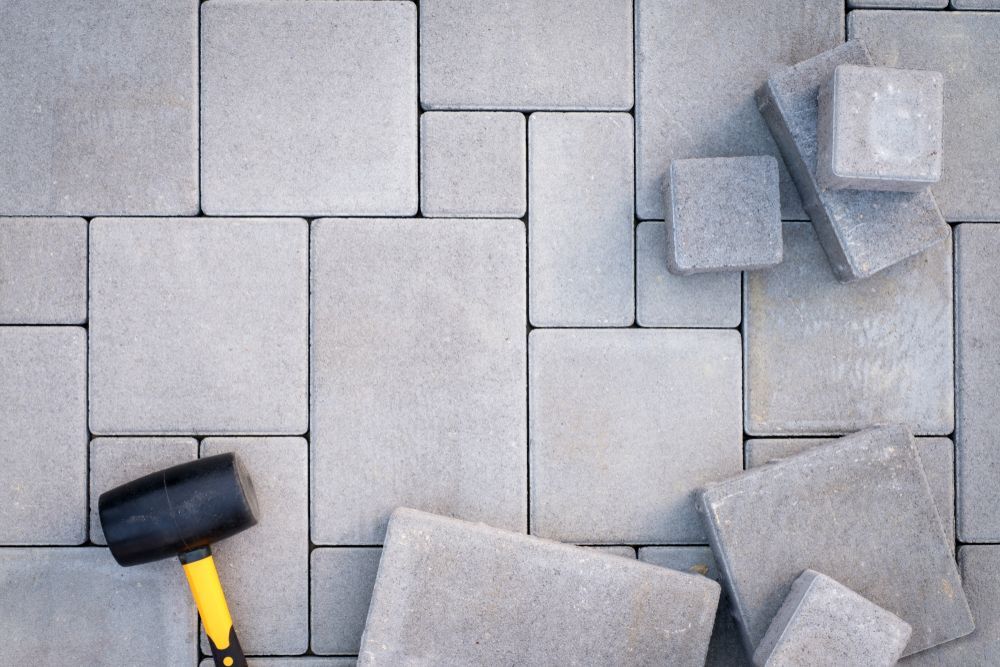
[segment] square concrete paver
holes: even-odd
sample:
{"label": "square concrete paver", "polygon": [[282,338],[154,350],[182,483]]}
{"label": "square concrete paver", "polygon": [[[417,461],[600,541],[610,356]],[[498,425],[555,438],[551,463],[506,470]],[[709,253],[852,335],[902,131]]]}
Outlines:
{"label": "square concrete paver", "polygon": [[443,0],[421,0],[420,5],[420,99],[424,109],[556,109],[629,110],[633,103],[632,0],[575,0],[570,8],[561,0]]}
{"label": "square concrete paver", "polygon": [[740,425],[740,364],[739,333],[731,331],[660,331],[632,329],[617,331],[598,330],[532,331],[529,342],[531,533],[567,542],[625,544],[660,543],[704,543],[707,537],[695,507],[695,491],[707,482],[723,479],[741,471],[742,433]]}
{"label": "square concrete paver", "polygon": [[416,5],[411,2],[314,2],[302,0],[213,0],[202,5],[201,92],[201,162],[204,211],[211,215],[249,214],[306,215],[413,215],[418,209],[417,32]]}
{"label": "square concrete paver", "polygon": [[[254,526],[213,546],[213,552],[243,649],[246,654],[296,654],[306,652],[309,644],[309,600],[308,471],[308,444],[303,438],[206,438],[201,445],[201,456],[206,457],[233,451],[243,464],[253,483],[259,507],[259,522]],[[201,637],[202,652],[209,653],[207,638]]]}
{"label": "square concrete paver", "polygon": [[866,280],[847,284],[836,281],[811,225],[804,223],[785,223],[785,261],[770,270],[748,273],[744,284],[745,370],[745,429],[752,435],[819,435],[852,432],[875,423],[899,422],[908,424],[919,435],[947,435],[954,425],[953,386],[952,262],[950,241],[939,243],[926,252]]}
{"label": "square concrete paver", "polygon": [[629,326],[634,320],[633,120],[628,114],[536,113],[529,118],[529,217],[528,221],[529,303],[531,324],[537,327],[560,326]]}
{"label": "square concrete paver", "polygon": [[189,215],[198,212],[198,107],[197,74],[198,0],[1,0],[0,5],[0,90],[5,91],[0,105],[0,215]]}
{"label": "square concrete paver", "polygon": [[301,434],[307,429],[308,282],[307,225],[300,219],[95,219],[90,226],[90,430],[97,434]]}
{"label": "square concrete paver", "polygon": [[312,240],[311,517],[312,539],[316,544],[379,545],[391,510],[405,504],[523,532],[527,522],[525,224],[515,220],[323,220],[312,223]]}
{"label": "square concrete paver", "polygon": [[[86,331],[77,327],[0,327],[0,441],[0,545],[42,544],[82,544],[87,538],[87,428],[86,405]],[[6,601],[10,589],[0,588]]]}
{"label": "square concrete paver", "polygon": [[376,547],[316,548],[311,553],[311,648],[315,654],[356,654],[359,649],[380,559],[381,549]]}

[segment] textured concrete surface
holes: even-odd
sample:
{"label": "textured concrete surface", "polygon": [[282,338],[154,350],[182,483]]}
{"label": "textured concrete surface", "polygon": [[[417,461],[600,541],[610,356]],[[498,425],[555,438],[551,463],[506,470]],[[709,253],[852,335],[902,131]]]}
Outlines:
{"label": "textured concrete surface", "polygon": [[880,8],[903,9],[940,9],[948,6],[948,0],[847,0],[849,8]]}
{"label": "textured concrete surface", "polygon": [[[355,667],[357,662],[355,657],[322,657],[302,656],[300,657],[262,658],[248,658],[248,667]],[[198,667],[214,667],[214,662],[210,659],[204,659]]]}
{"label": "textured concrete surface", "polygon": [[315,654],[357,654],[362,636],[381,555],[381,549],[374,547],[316,548],[311,553],[311,648]]}
{"label": "textured concrete surface", "polygon": [[[626,659],[635,664],[703,665],[719,597],[719,585],[707,578],[676,572],[620,557],[402,508],[392,514],[359,657],[359,665],[389,664],[417,659],[428,664],[612,664]],[[498,605],[497,591],[502,591],[503,601]]]}
{"label": "textured concrete surface", "polygon": [[794,581],[806,568],[820,571],[905,620],[914,630],[904,654],[915,653],[971,633],[973,622],[951,550],[945,536],[909,431],[899,425],[864,431],[707,487],[699,500],[714,553],[725,571],[727,586],[744,642],[748,649],[755,651]]}
{"label": "textured concrete surface", "polygon": [[962,10],[1000,10],[1000,0],[952,0],[951,5],[952,8]]}

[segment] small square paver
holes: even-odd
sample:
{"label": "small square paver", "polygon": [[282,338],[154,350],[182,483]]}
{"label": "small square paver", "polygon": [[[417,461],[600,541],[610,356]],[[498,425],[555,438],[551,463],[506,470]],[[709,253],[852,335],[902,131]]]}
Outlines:
{"label": "small square paver", "polygon": [[[840,0],[730,0],[718,3],[694,2],[690,0],[635,0],[636,28],[636,205],[639,219],[664,219],[663,182],[672,160],[680,159],[769,154],[780,158],[779,150],[752,100],[754,91],[771,72],[801,61],[840,44],[844,38],[844,2]],[[784,166],[779,162],[783,219],[807,220],[799,195]]]}
{"label": "small square paver", "polygon": [[345,547],[341,548],[318,548],[313,550],[311,556],[311,648],[315,654],[357,654],[359,649],[380,559],[381,549],[376,547]]}
{"label": "small square paver", "polygon": [[0,215],[190,215],[198,212],[198,0],[37,0],[1,0],[0,25],[0,90],[5,91],[0,107]]}
{"label": "small square paver", "polygon": [[943,76],[938,72],[845,64],[838,66],[819,90],[817,180],[823,188],[896,191],[919,191],[938,181],[941,176],[942,142]]}
{"label": "small square paver", "polygon": [[664,194],[667,231],[666,257],[669,270],[679,275],[707,272],[750,270],[770,267],[782,261],[782,227],[779,198],[777,161],[771,156],[750,156],[746,157],[673,160],[664,183]]}
{"label": "small square paver", "polygon": [[98,512],[98,501],[101,494],[122,484],[159,470],[198,458],[198,442],[193,438],[172,437],[158,438],[125,438],[103,437],[93,439],[90,443],[89,457],[90,461],[89,477],[90,495],[90,540],[97,545],[107,545],[102,529]]}
{"label": "small square paver", "polygon": [[531,499],[531,533],[560,541],[590,544],[667,544],[704,543],[707,537],[694,505],[696,489],[708,482],[724,479],[742,470],[741,388],[740,379],[741,356],[738,332],[717,330],[534,330],[529,337],[529,387]]}
{"label": "small square paver", "polygon": [[303,0],[213,0],[202,5],[201,46],[201,167],[203,211],[211,215],[271,214],[278,215],[414,215],[418,210],[417,9],[413,2],[315,2]]}
{"label": "small square paver", "polygon": [[79,218],[0,218],[0,324],[83,324],[87,315],[87,222]]}
{"label": "small square paver", "polygon": [[407,505],[520,531],[527,529],[527,477],[525,227],[519,220],[399,220],[339,219],[314,221],[312,228],[311,389],[311,537],[315,544],[380,545],[391,510]]}
{"label": "small square paver", "polygon": [[390,522],[359,657],[359,665],[396,664],[418,657],[427,664],[617,664],[625,660],[634,664],[703,666],[719,597],[719,585],[711,580],[599,552],[408,509],[398,509]]}
{"label": "small square paver", "polygon": [[[308,444],[303,438],[206,438],[201,445],[201,457],[233,452],[239,457],[252,481],[259,506],[259,522],[254,526],[213,546],[213,552],[243,649],[246,654],[298,654],[308,650],[309,589],[308,482]],[[202,652],[210,653],[207,637],[201,636]]]}
{"label": "small square paver", "polygon": [[754,662],[761,667],[841,667],[845,665],[863,665],[873,667],[892,667],[896,665],[912,633],[912,628],[898,617],[827,576],[812,570],[807,570],[797,578],[754,655]]}
{"label": "small square paver", "polygon": [[752,435],[825,435],[852,432],[876,423],[904,422],[920,435],[948,435],[954,426],[953,373],[952,258],[949,240],[862,282],[845,284],[834,279],[812,226],[806,223],[785,223],[785,255],[783,263],[767,271],[747,273],[744,286],[745,404],[745,430]]}
{"label": "small square paver", "polygon": [[709,485],[701,494],[700,505],[716,558],[721,565],[745,646],[754,652],[797,577],[807,568],[822,572],[908,622],[914,630],[904,654],[912,654],[965,635],[973,630],[973,622],[958,573],[910,433],[903,425],[869,429],[745,473],[727,481]]}
{"label": "small square paver", "polygon": [[576,0],[570,9],[560,0],[441,0],[420,1],[420,102],[425,109],[509,109],[518,110],[559,109],[628,110],[633,104],[632,0]]}
{"label": "small square paver", "polygon": [[421,213],[429,217],[492,217],[517,218],[524,215],[526,208],[526,120],[524,114],[513,112],[428,112],[421,115]]}
{"label": "small square paver", "polygon": [[772,132],[799,190],[835,275],[844,282],[868,277],[909,257],[919,254],[948,236],[949,230],[930,191],[898,192],[847,190],[830,190],[820,187],[816,179],[819,89],[840,65],[870,66],[872,62],[864,44],[856,39],[841,46],[773,74],[758,92],[758,105]]}
{"label": "small square paver", "polygon": [[529,303],[531,325],[538,327],[575,326],[629,326],[634,321],[634,213],[633,120],[628,114],[536,113],[529,118],[529,212],[528,221]]}
{"label": "small square paver", "polygon": [[307,225],[300,219],[96,219],[91,222],[89,387],[90,430],[97,434],[147,435],[154,434],[303,434],[307,427],[308,288]]}
{"label": "small square paver", "polygon": [[[81,544],[87,539],[87,427],[86,404],[86,331],[78,327],[0,327],[0,456],[0,545],[46,544]],[[5,601],[9,600],[9,589],[4,589]]]}
{"label": "small square paver", "polygon": [[174,559],[128,568],[119,566],[105,548],[0,548],[0,582],[5,612],[0,615],[0,664],[13,666],[43,664],[106,665],[194,665],[198,658],[196,638],[198,627],[196,610],[179,564]]}

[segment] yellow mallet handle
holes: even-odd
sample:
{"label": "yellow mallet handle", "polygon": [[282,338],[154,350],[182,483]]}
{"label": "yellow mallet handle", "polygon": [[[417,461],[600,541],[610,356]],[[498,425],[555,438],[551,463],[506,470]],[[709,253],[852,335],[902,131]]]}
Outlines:
{"label": "yellow mallet handle", "polygon": [[230,614],[214,562],[209,550],[205,548],[182,554],[180,558],[204,628],[209,640],[216,667],[247,667],[247,663],[235,632]]}

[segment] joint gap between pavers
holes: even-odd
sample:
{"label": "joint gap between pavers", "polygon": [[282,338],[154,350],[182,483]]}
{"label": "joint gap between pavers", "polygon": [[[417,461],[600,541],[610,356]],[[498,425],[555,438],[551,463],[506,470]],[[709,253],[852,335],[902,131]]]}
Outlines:
{"label": "joint gap between pavers", "polygon": [[202,62],[203,26],[201,18],[201,5],[206,0],[201,0],[196,16],[198,37],[196,50],[197,56],[196,86],[197,98],[197,193],[198,215],[204,216],[203,201],[202,172],[202,117],[203,113],[202,104],[202,82],[201,78]]}

